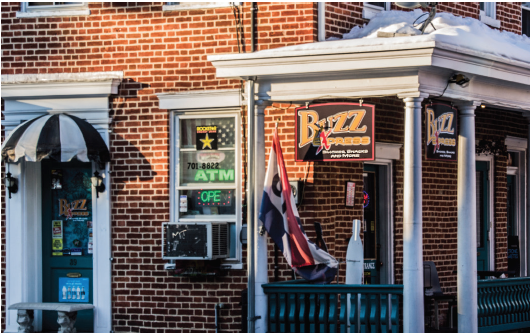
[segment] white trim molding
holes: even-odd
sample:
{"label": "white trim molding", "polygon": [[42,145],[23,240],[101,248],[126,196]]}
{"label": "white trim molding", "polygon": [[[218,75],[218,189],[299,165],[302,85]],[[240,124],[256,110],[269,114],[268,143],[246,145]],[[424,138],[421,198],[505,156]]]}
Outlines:
{"label": "white trim molding", "polygon": [[82,2],[74,4],[69,4],[34,6],[29,6],[27,2],[20,2],[20,11],[16,11],[16,18],[28,18],[51,17],[78,16],[87,16],[91,13],[88,7],[88,2]]}
{"label": "white trim molding", "polygon": [[391,2],[383,2],[383,7],[379,6],[373,5],[372,4],[367,2],[363,2],[362,18],[365,19],[369,20],[371,19],[381,12],[386,10],[390,10],[391,6]]}
{"label": "white trim molding", "polygon": [[236,6],[240,5],[240,2],[179,2],[167,2],[162,8],[163,11],[180,11],[200,9],[207,9],[218,8],[229,7],[233,5]]}
{"label": "white trim molding", "polygon": [[521,138],[510,136],[506,136],[505,140],[505,144],[508,150],[526,150],[528,145],[527,140],[528,142],[527,138]]}
{"label": "white trim molding", "polygon": [[246,104],[242,99],[242,95],[239,89],[231,89],[227,90],[217,90],[195,91],[190,91],[174,93],[165,93],[157,94],[159,101],[159,109],[176,110],[188,110],[199,109],[201,110],[215,108],[228,108],[239,107]]}
{"label": "white trim molding", "polygon": [[485,24],[495,28],[500,28],[500,21],[496,19],[496,3],[494,2],[482,2],[484,9],[480,9],[479,16],[479,20]]}
{"label": "white trim molding", "polygon": [[400,151],[403,146],[402,144],[391,143],[381,142],[376,142],[376,150],[375,152],[376,160],[381,160],[379,159],[388,160],[400,160]]}

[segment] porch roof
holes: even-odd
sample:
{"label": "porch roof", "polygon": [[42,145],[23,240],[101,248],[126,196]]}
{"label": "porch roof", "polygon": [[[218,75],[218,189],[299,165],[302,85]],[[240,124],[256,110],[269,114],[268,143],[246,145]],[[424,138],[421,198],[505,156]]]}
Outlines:
{"label": "porch roof", "polygon": [[[207,58],[217,68],[217,77],[248,79],[254,77],[258,83],[257,98],[266,101],[306,101],[329,98],[351,98],[389,96],[417,96],[422,92],[434,97],[443,95],[442,99],[473,101],[513,110],[530,110],[530,61],[523,61],[519,59],[530,59],[530,47],[525,44],[519,55],[513,56],[515,52],[484,51],[466,47],[459,42],[452,43],[451,35],[433,35],[384,38],[363,38],[330,41],[299,45],[245,54],[212,55]],[[447,82],[453,73],[462,73],[472,80],[466,88]]]}

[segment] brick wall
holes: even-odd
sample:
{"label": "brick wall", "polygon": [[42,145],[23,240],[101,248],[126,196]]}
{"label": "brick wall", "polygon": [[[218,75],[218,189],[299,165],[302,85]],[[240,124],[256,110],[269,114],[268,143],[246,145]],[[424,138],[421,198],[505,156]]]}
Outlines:
{"label": "brick wall", "polygon": [[[190,331],[214,329],[214,306],[221,301],[227,305],[221,312],[221,330],[240,330],[240,291],[246,287],[245,270],[231,271],[227,277],[202,279],[177,278],[162,269],[164,261],[160,259],[160,243],[161,223],[169,220],[169,119],[167,110],[159,109],[156,93],[177,91],[240,88],[240,80],[216,79],[214,67],[205,59],[210,54],[250,52],[250,3],[237,8],[224,8],[163,12],[161,3],[90,3],[90,16],[43,18],[15,18],[15,12],[19,9],[20,3],[2,3],[2,74],[19,74],[102,71],[124,71],[124,79],[120,86],[118,95],[110,99],[110,115],[113,119],[110,141],[112,160],[112,231],[113,255],[112,298],[114,313],[113,322],[115,331]],[[316,35],[314,3],[278,4],[259,3],[257,15],[257,49],[266,49],[315,41]],[[2,266],[2,291],[5,296],[5,263],[3,259]],[[5,216],[2,214],[2,234],[5,234]],[[2,258],[5,258],[5,237],[2,241]],[[5,319],[5,304],[1,315]]]}

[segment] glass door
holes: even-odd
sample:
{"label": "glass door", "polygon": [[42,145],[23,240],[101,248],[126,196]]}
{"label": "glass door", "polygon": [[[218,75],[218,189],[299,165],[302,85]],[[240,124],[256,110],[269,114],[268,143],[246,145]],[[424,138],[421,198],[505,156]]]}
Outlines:
{"label": "glass door", "polygon": [[[94,222],[92,213],[91,180],[92,170],[91,163],[72,162],[62,163],[47,160],[42,162],[42,224],[43,302],[49,302],[93,304],[93,240],[92,227]],[[93,332],[93,311],[80,311],[77,316],[76,327],[78,332]],[[43,331],[58,331],[57,312],[43,311]]]}

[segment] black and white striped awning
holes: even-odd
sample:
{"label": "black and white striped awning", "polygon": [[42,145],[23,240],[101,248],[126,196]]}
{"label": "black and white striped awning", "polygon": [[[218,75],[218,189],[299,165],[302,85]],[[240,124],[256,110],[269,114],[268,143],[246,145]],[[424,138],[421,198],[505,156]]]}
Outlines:
{"label": "black and white striped awning", "polygon": [[110,162],[110,154],[106,144],[97,130],[89,123],[77,117],[66,114],[56,114],[54,115],[45,115],[26,121],[14,129],[2,145],[2,158],[8,162],[16,162],[23,157],[28,161],[38,162],[45,158],[50,158],[62,162],[67,162],[75,157],[79,160],[85,162],[93,161],[99,163]]}

